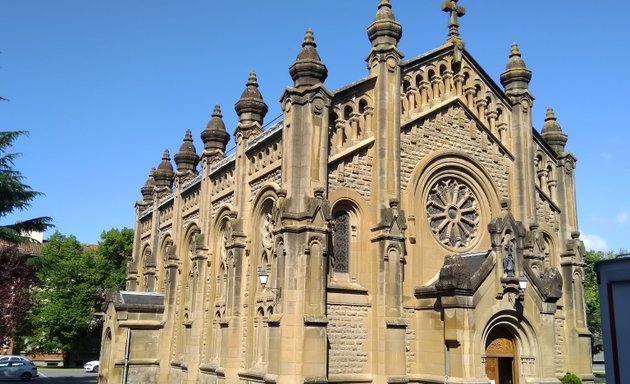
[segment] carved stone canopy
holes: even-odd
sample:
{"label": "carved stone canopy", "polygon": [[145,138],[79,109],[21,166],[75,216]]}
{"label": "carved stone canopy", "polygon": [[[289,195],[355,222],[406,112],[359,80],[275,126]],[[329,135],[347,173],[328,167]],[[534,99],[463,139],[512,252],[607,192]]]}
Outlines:
{"label": "carved stone canopy", "polygon": [[473,294],[492,270],[493,260],[488,250],[462,254],[447,255],[440,271],[439,278],[435,285],[438,292],[443,291],[458,294]]}

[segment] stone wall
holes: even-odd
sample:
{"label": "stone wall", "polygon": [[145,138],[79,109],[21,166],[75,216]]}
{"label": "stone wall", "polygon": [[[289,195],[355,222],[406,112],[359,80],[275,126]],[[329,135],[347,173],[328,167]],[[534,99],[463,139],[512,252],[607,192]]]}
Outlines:
{"label": "stone wall", "polygon": [[329,374],[341,374],[362,373],[365,365],[368,360],[368,353],[365,345],[368,335],[366,324],[368,313],[368,307],[360,306],[330,304],[327,306],[328,312],[328,318],[329,322],[327,327],[328,337],[330,345],[329,358]]}
{"label": "stone wall", "polygon": [[536,218],[539,224],[546,224],[555,229],[559,229],[559,211],[554,207],[550,203],[541,193],[536,193]]}
{"label": "stone wall", "polygon": [[226,206],[226,205],[231,207],[233,203],[234,197],[233,193],[231,193],[217,200],[212,203],[211,214],[211,219],[213,222],[216,218],[217,214],[219,210],[220,209]]}
{"label": "stone wall", "polygon": [[233,163],[225,165],[221,171],[213,171],[213,174],[210,176],[212,184],[212,197],[220,193],[233,187],[234,183],[235,165],[233,161],[231,162]]}
{"label": "stone wall", "polygon": [[202,372],[200,375],[199,379],[199,383],[202,384],[215,384],[219,381],[218,380],[216,375],[213,375]]}
{"label": "stone wall", "polygon": [[371,183],[372,177],[373,157],[367,147],[355,153],[344,158],[329,166],[329,193],[344,186],[354,190],[368,200],[371,198]]}
{"label": "stone wall", "polygon": [[560,376],[564,375],[566,355],[564,339],[565,332],[564,328],[565,318],[557,316],[555,319],[555,335],[554,354],[556,374]]}
{"label": "stone wall", "polygon": [[279,168],[262,177],[257,179],[250,183],[251,189],[251,193],[250,202],[254,200],[261,189],[267,182],[271,182],[281,186],[281,168]]}
{"label": "stone wall", "polygon": [[[184,376],[182,372],[179,368],[171,368],[171,370],[169,378],[169,384],[181,384]],[[139,381],[138,384],[142,384]]]}
{"label": "stone wall", "polygon": [[490,175],[500,191],[500,198],[508,198],[509,169],[511,161],[503,148],[483,129],[467,116],[463,108],[458,106],[451,106],[446,110],[422,119],[415,123],[402,129],[401,136],[401,188],[406,191],[411,176],[419,161],[434,152],[441,150],[455,150],[470,156],[479,162]]}
{"label": "stone wall", "polygon": [[417,339],[417,331],[412,325],[413,320],[415,316],[415,310],[411,308],[405,308],[404,312],[404,316],[408,323],[409,324],[406,330],[405,339],[406,349],[407,353],[406,364],[406,370],[407,374],[413,374],[413,369],[412,364],[416,361],[416,354],[415,347]]}
{"label": "stone wall", "polygon": [[[158,382],[157,380],[159,368],[156,366],[149,366],[151,367],[143,366],[130,366],[128,371],[127,384],[154,384]],[[179,381],[176,382],[179,383]]]}

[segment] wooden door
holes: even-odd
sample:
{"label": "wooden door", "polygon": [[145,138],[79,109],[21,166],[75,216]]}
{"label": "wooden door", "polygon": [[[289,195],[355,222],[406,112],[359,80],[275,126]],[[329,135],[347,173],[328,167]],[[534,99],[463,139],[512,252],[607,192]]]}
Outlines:
{"label": "wooden door", "polygon": [[498,358],[496,357],[486,357],[485,364],[485,366],[486,374],[489,379],[494,381],[494,383],[498,384],[499,382],[499,373]]}
{"label": "wooden door", "polygon": [[514,341],[511,335],[502,329],[498,329],[492,332],[486,347],[485,369],[487,377],[496,384],[518,384],[516,371],[514,362],[516,358]]}

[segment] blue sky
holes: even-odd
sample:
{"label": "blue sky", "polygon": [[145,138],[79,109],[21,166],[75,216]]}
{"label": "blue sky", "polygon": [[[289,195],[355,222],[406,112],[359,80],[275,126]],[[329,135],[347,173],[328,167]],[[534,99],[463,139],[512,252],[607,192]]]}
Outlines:
{"label": "blue sky", "polygon": [[[237,122],[234,106],[252,69],[257,72],[261,91],[269,107],[266,122],[280,115],[279,96],[291,81],[288,70],[299,50],[306,28],[313,28],[320,55],[330,71],[325,84],[331,91],[366,75],[365,59],[370,47],[366,32],[377,7],[378,0],[259,1],[151,0],[1,0],[0,7],[0,94],[11,101],[0,104],[0,130],[29,130],[30,136],[19,140],[13,149],[23,154],[16,164],[33,188],[46,194],[34,201],[30,210],[5,218],[3,222],[43,215],[52,216],[59,232],[75,235],[82,243],[97,243],[101,232],[113,227],[134,226],[134,203],[151,167],[158,164],[165,147],[176,153],[188,128],[192,129],[198,151],[203,147],[199,138],[216,103],[221,104],[226,125],[231,133]],[[467,8],[460,28],[467,49],[496,81],[505,67],[511,43],[516,41],[533,76],[529,89],[535,95],[534,124],[540,130],[547,106],[552,106],[564,131],[569,134],[568,149],[578,158],[577,191],[580,230],[588,248],[617,251],[622,247],[630,248],[630,174],[627,157],[630,126],[622,114],[630,108],[630,78],[627,74],[629,33],[621,14],[623,7],[617,0],[535,1],[464,0],[459,3]],[[407,59],[439,46],[447,36],[447,15],[440,10],[441,0],[392,0],[394,12],[404,31],[400,46]]]}

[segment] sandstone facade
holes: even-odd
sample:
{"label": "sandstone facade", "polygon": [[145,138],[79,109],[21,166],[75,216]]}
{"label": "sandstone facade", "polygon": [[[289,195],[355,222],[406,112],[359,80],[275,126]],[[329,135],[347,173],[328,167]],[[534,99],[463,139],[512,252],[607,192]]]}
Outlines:
{"label": "sandstone facade", "polygon": [[463,47],[458,30],[458,19],[465,11],[453,0],[442,5],[450,18],[448,39],[441,47],[406,61],[397,47],[402,31],[388,0],[382,0],[367,34],[373,46],[367,58],[368,76],[331,93],[323,84],[328,71],[318,55],[312,31],[307,31],[300,53],[289,71],[294,82],[282,95],[283,120],[263,130],[263,119],[267,111],[253,72],[236,107],[239,121],[233,136],[237,152],[226,156],[227,132],[218,105],[201,137],[204,147],[199,157],[189,131],[175,157],[174,171],[168,150],[141,190],[143,199],[137,203],[134,254],[128,265],[127,291],[113,294],[107,308],[99,383],[160,383],[446,383],[552,383],[569,370],[591,381],[590,334],[586,328],[582,279],[584,250],[577,227],[574,179],[575,159],[564,147],[567,139],[550,108],[541,133],[533,128],[531,114],[533,98],[528,89],[531,73],[514,44],[499,87]]}

